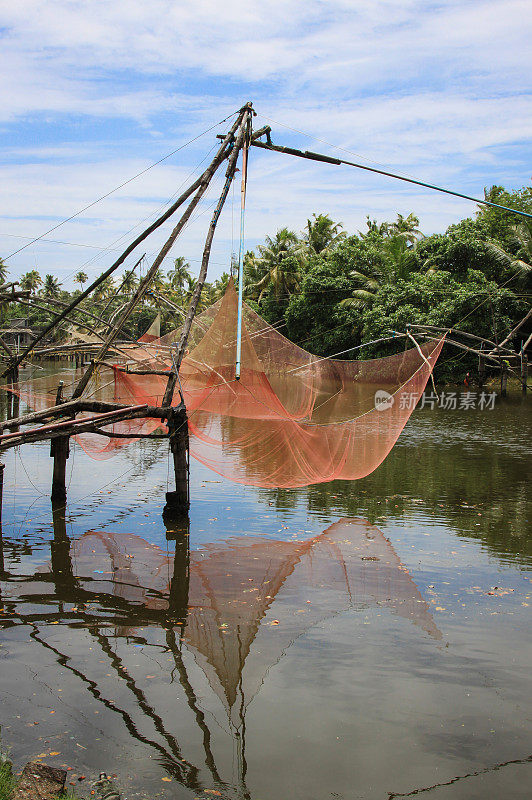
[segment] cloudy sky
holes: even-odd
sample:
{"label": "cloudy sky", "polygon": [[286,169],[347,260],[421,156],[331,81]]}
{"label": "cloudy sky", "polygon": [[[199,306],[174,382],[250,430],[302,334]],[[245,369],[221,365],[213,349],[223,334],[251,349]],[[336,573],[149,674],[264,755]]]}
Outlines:
{"label": "cloudy sky", "polygon": [[[188,0],[17,0],[0,0],[0,128],[3,142],[0,253],[4,258],[194,137],[201,137],[76,218],[6,260],[12,277],[32,268],[56,274],[67,289],[79,268],[94,277],[204,164],[226,124],[205,132],[250,99],[258,113],[254,125],[271,124],[275,142],[333,154],[349,152],[359,160],[479,197],[494,182],[514,189],[530,182],[531,86],[531,12],[528,0],[245,0]],[[425,233],[444,230],[448,224],[474,212],[473,204],[349,168],[314,164],[254,150],[251,157],[246,243],[250,248],[285,224],[299,232],[312,212],[327,212],[352,232],[364,228],[365,214],[382,221],[414,210]],[[211,278],[225,270],[238,236],[239,191],[229,198],[213,248]],[[197,273],[203,238],[219,183],[215,185],[176,246],[174,255],[185,255]],[[142,249],[153,255],[163,239],[165,228]]]}

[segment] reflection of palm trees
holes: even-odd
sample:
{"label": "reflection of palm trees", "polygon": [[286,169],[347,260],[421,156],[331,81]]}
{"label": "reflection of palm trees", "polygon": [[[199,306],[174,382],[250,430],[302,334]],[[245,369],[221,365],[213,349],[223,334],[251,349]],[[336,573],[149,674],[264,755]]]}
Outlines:
{"label": "reflection of palm trees", "polygon": [[[130,735],[156,751],[159,762],[177,782],[198,792],[207,784],[230,790],[223,780],[216,761],[211,728],[199,703],[193,676],[185,662],[184,653],[190,652],[225,708],[240,766],[237,793],[246,798],[250,796],[246,787],[245,712],[272,668],[294,642],[317,624],[347,609],[363,609],[374,603],[422,627],[432,638],[441,638],[427,606],[391,545],[379,530],[362,519],[343,519],[307,541],[283,541],[265,538],[237,537],[189,552],[187,530],[181,530],[173,555],[133,534],[90,531],[71,543],[66,535],[64,511],[55,508],[51,566],[29,578],[6,584],[12,597],[3,605],[12,617],[32,626],[31,639],[55,654],[58,663],[81,681],[93,698],[122,719]],[[113,639],[150,646],[148,637],[136,630],[147,626],[164,631],[164,641],[202,741],[208,778],[202,779],[201,767],[186,759],[166,710],[155,706],[133,676]],[[65,621],[63,606],[51,613],[46,607],[58,602],[77,604],[76,621],[69,630],[68,642],[74,644],[76,630],[87,630],[97,647],[85,667],[40,632],[40,622]],[[151,722],[155,736],[139,730],[129,707],[107,697],[97,681],[88,676],[88,670],[101,662],[94,659],[105,659],[104,672],[114,672],[145,720]],[[16,607],[22,602],[31,605],[29,613]],[[302,596],[311,601],[301,610]],[[150,671],[158,662],[150,658]],[[114,638],[107,632],[114,627]]]}

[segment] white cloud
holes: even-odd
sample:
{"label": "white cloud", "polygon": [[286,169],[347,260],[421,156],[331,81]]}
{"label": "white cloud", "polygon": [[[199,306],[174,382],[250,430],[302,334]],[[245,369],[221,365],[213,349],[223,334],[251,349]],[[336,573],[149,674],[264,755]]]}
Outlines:
{"label": "white cloud", "polygon": [[[528,4],[522,0],[454,0],[431,5],[422,0],[357,0],[308,0],[244,1],[176,3],[172,0],[126,0],[81,2],[70,0],[25,0],[0,7],[2,25],[0,116],[5,134],[20,139],[4,150],[3,198],[0,207],[6,234],[36,236],[251,98],[260,114],[273,119],[276,140],[330,153],[332,147],[282,127],[282,123],[407,174],[478,196],[492,182],[520,185],[527,180],[526,146],[532,127],[529,92],[530,61]],[[415,209],[426,231],[439,230],[473,209],[472,205],[344,168],[340,170],[254,151],[247,228],[251,242],[285,224],[300,229],[312,211],[327,211],[355,230],[363,225],[366,212],[384,218]],[[101,246],[129,229],[172,194],[214,142],[214,132],[52,235],[56,238]],[[65,246],[41,243],[31,250],[50,269],[70,270],[81,259]],[[177,250],[199,258],[204,218],[191,227]],[[223,216],[215,246],[219,264],[226,263],[231,245],[230,218]],[[0,253],[15,249],[8,236],[0,240]],[[13,260],[13,269],[23,269],[28,250]],[[84,142],[85,126],[91,126],[90,141]],[[37,137],[28,143],[27,125]]]}

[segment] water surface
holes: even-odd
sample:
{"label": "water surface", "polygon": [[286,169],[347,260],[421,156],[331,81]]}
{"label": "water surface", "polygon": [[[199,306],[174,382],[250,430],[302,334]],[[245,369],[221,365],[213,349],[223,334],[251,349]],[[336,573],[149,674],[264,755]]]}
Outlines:
{"label": "water surface", "polygon": [[360,482],[337,482],[293,490],[263,490],[232,484],[193,463],[190,528],[177,530],[163,523],[164,492],[171,487],[167,442],[138,441],[105,461],[93,461],[74,442],[68,464],[68,505],[51,510],[49,444],[29,445],[5,454],[1,599],[0,677],[2,739],[18,766],[37,756],[49,764],[70,766],[77,789],[89,797],[90,787],[76,777],[106,771],[116,774],[127,798],[209,797],[381,799],[392,797],[470,798],[529,797],[532,787],[530,690],[532,579],[531,499],[527,481],[531,404],[516,395],[486,411],[417,410],[391,453],[378,470]]}

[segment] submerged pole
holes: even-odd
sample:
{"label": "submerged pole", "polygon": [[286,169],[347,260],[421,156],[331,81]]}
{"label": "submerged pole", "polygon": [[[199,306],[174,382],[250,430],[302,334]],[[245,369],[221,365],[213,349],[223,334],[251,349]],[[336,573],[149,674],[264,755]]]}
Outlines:
{"label": "submerged pole", "polygon": [[51,440],[50,454],[53,459],[53,472],[51,496],[52,501],[57,502],[64,502],[66,499],[66,463],[69,457],[70,452],[68,436],[61,436]]}
{"label": "submerged pole", "polygon": [[521,355],[521,372],[522,392],[525,396],[527,391],[528,371],[528,357],[526,353],[522,348]]}
{"label": "submerged pole", "polygon": [[170,446],[173,459],[175,483],[175,491],[166,492],[166,504],[162,514],[166,518],[179,518],[187,515],[190,506],[189,485],[189,442],[187,418],[185,407],[181,407],[169,409],[168,420]]}

